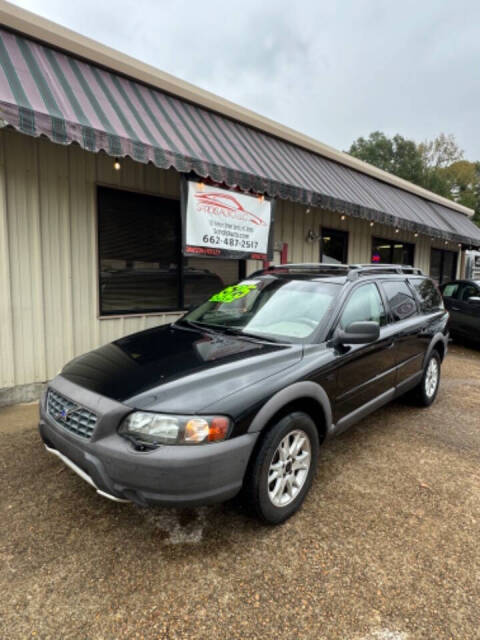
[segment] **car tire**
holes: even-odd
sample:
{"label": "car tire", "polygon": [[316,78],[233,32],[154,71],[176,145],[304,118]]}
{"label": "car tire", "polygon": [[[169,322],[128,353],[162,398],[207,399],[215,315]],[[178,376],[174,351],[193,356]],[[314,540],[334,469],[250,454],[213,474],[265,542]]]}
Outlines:
{"label": "car tire", "polygon": [[425,366],[423,375],[421,381],[412,392],[412,396],[415,402],[418,406],[427,407],[431,405],[434,401],[438,392],[441,374],[441,359],[438,352],[435,348],[430,355]]}
{"label": "car tire", "polygon": [[245,488],[245,497],[249,506],[262,521],[269,524],[278,524],[292,516],[300,507],[311,485],[318,462],[319,444],[318,430],[310,416],[302,412],[293,412],[283,417],[269,428],[262,440],[249,466]]}

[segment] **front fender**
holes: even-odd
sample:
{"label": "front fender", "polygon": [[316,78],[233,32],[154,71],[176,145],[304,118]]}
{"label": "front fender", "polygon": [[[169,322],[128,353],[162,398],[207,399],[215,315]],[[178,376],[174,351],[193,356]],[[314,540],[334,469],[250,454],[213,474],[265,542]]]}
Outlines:
{"label": "front fender", "polygon": [[252,422],[249,428],[249,432],[260,432],[270,420],[285,406],[297,400],[304,398],[309,398],[315,400],[320,406],[323,411],[323,417],[325,421],[326,433],[327,438],[331,434],[332,430],[332,411],[330,401],[326,392],[319,384],[311,381],[302,381],[293,384],[279,391],[268,400],[258,412]]}

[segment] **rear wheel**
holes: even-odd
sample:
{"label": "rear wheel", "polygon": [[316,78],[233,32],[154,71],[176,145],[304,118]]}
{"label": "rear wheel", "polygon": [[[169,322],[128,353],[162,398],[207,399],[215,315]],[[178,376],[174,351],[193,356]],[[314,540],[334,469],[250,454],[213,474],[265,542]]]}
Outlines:
{"label": "rear wheel", "polygon": [[429,407],[435,399],[438,391],[440,381],[441,369],[441,359],[438,351],[434,349],[429,357],[425,367],[421,382],[419,384],[412,392],[414,399],[419,406]]}
{"label": "rear wheel", "polygon": [[260,518],[267,523],[276,524],[286,520],[299,509],[310,487],[318,461],[319,441],[317,429],[314,422],[306,413],[294,412],[279,420],[266,434],[251,464],[246,483],[246,496],[249,504]]}

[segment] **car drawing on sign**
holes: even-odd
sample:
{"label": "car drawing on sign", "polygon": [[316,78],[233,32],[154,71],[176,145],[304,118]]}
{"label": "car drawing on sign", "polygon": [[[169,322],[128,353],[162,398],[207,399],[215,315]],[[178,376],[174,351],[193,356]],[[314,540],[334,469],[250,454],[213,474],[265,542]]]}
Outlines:
{"label": "car drawing on sign", "polygon": [[262,520],[274,524],[285,520],[299,508],[310,488],[317,464],[320,445],[395,398],[407,394],[424,408],[434,401],[439,387],[441,366],[448,345],[448,315],[436,285],[417,269],[393,265],[348,265],[302,264],[270,267],[216,293],[174,323],[127,336],[74,359],[51,381],[41,402],[39,428],[45,447],[94,487],[99,494],[116,501],[130,501],[142,505],[194,505],[225,501],[239,493]]}
{"label": "car drawing on sign", "polygon": [[245,209],[236,197],[231,194],[222,192],[214,193],[210,192],[202,193],[195,193],[195,198],[199,209],[215,214],[233,218],[237,220],[247,222],[261,226],[266,226],[266,222],[259,216]]}
{"label": "car drawing on sign", "polygon": [[450,314],[449,327],[453,338],[465,338],[476,342],[480,342],[480,280],[458,280],[446,283],[441,286],[441,291],[445,301],[445,305]]}

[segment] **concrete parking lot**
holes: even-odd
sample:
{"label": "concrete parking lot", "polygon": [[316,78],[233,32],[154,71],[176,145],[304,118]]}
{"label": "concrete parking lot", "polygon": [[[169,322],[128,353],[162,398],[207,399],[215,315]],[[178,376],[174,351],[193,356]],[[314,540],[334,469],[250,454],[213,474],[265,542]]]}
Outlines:
{"label": "concrete parking lot", "polygon": [[279,528],[262,527],[235,503],[186,511],[141,508],[112,503],[97,496],[89,486],[44,451],[36,432],[37,405],[21,405],[0,410],[0,523],[0,639],[11,640],[29,638],[74,639],[302,638],[355,640],[472,639],[480,637],[480,351],[454,345],[444,364],[441,389],[435,405],[426,411],[399,402],[386,407],[323,448],[317,478],[301,512]]}

